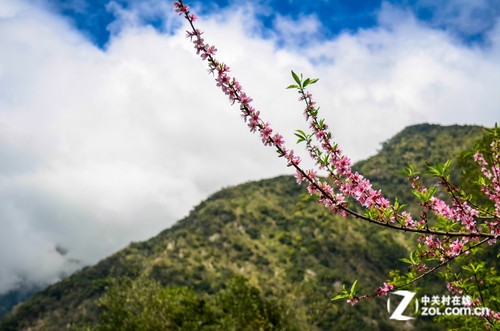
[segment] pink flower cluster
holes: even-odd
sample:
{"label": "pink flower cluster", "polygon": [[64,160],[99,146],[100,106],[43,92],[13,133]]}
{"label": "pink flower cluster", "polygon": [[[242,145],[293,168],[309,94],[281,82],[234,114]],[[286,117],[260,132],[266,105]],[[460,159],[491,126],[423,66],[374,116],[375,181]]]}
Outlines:
{"label": "pink flower cluster", "polygon": [[[436,247],[440,248],[441,244],[439,241],[437,242],[434,241],[434,236],[432,235],[428,236],[422,236],[419,238],[425,238],[425,239],[424,243],[432,250],[436,248]],[[422,240],[423,239],[419,239],[420,243]]]}
{"label": "pink flower cluster", "polygon": [[[315,137],[321,146],[312,145],[312,139],[306,139],[307,149],[312,159],[314,159],[320,169],[327,169],[330,177],[334,180],[334,184],[338,187],[339,192],[334,194],[333,189],[328,188],[329,198],[324,197],[320,194],[320,201],[327,207],[332,210],[342,214],[346,214],[346,208],[337,208],[340,206],[346,207],[346,201],[348,197],[352,198],[365,208],[374,208],[379,211],[381,215],[385,209],[390,207],[389,199],[384,198],[380,190],[374,190],[370,181],[357,172],[352,171],[350,158],[342,154],[341,149],[332,140],[332,135],[328,126],[323,119],[318,119],[318,115],[319,109],[315,108],[316,103],[313,99],[312,94],[308,91],[300,90],[301,95],[299,101],[305,101],[306,105],[304,112],[305,117]],[[317,189],[309,188],[310,193],[322,193]],[[301,176],[297,175],[298,182],[301,183]],[[405,222],[409,225],[413,222]]]}
{"label": "pink flower cluster", "polygon": [[189,6],[183,4],[182,1],[179,1],[174,3],[174,11],[180,15],[186,15],[186,18],[188,18],[190,22],[193,22],[197,20],[197,17],[194,15],[190,15],[189,10],[190,12],[190,10]]}
{"label": "pink flower cluster", "polygon": [[359,303],[360,299],[360,298],[355,296],[347,300],[347,303],[353,306]]}
{"label": "pink flower cluster", "polygon": [[437,215],[441,216],[454,222],[460,223],[464,226],[466,230],[472,233],[476,233],[478,232],[476,219],[479,214],[479,211],[469,206],[467,202],[465,201],[458,202],[454,200],[451,207],[441,200],[434,196],[430,198],[429,205],[430,209]]}
{"label": "pink flower cluster", "polygon": [[499,140],[493,141],[490,146],[492,151],[492,163],[490,166],[482,154],[478,152],[479,153],[474,154],[474,160],[478,163],[481,168],[481,171],[485,177],[489,182],[485,183],[481,189],[486,196],[494,202],[494,216],[496,219],[495,224],[491,224],[490,230],[498,237],[500,234],[498,227],[498,221],[500,218],[500,138]]}
{"label": "pink flower cluster", "polygon": [[454,283],[447,282],[446,285],[448,291],[452,294],[463,294],[463,290],[458,286]]}
{"label": "pink flower cluster", "polygon": [[387,296],[388,293],[394,289],[394,285],[384,282],[382,287],[381,287],[376,290],[376,294],[379,296]]}
{"label": "pink flower cluster", "polygon": [[457,256],[461,254],[462,253],[462,249],[464,245],[464,243],[458,239],[454,240],[449,246],[450,256]]}
{"label": "pink flower cluster", "polygon": [[[442,262],[447,261],[464,253],[468,254],[468,249],[463,249],[466,244],[470,246],[480,243],[480,233],[477,222],[480,213],[478,209],[471,207],[469,203],[464,199],[459,198],[453,186],[443,177],[441,184],[450,195],[452,199],[451,205],[433,195],[429,197],[427,201],[424,201],[420,204],[425,208],[421,216],[422,221],[416,225],[426,225],[428,229],[427,211],[430,211],[439,217],[443,218],[461,226],[463,230],[463,236],[456,238],[453,242],[447,234],[450,232],[443,232],[444,238],[440,239],[430,236],[421,236],[418,240],[427,246],[428,250],[420,252],[420,257],[433,258],[438,257]],[[422,196],[428,196],[430,190],[423,185],[418,176],[414,177],[410,176],[410,179],[413,189]],[[489,239],[490,244],[496,239]]]}
{"label": "pink flower cluster", "polygon": [[[496,312],[492,310],[489,310],[489,313],[485,316],[491,319],[495,319],[500,320],[500,312]],[[487,328],[489,328],[488,326],[490,325],[486,325]]]}

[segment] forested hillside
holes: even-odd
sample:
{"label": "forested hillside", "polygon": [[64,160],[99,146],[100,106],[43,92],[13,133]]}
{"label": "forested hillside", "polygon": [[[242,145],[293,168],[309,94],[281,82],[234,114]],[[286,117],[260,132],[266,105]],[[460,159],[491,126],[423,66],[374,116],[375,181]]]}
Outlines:
{"label": "forested hillside", "polygon": [[[343,283],[349,285],[357,278],[360,292],[371,292],[387,279],[390,270],[406,268],[398,259],[406,256],[410,244],[409,235],[366,224],[354,219],[344,219],[330,214],[307,194],[305,187],[297,185],[293,176],[281,176],[276,178],[247,183],[221,190],[194,208],[188,216],[150,240],[131,245],[96,264],[84,269],[40,292],[16,308],[0,322],[0,330],[21,330],[104,329],[117,322],[112,315],[121,316],[121,320],[143,318],[137,325],[168,325],[173,330],[231,330],[235,329],[252,330],[256,328],[287,330],[400,330],[414,327],[439,330],[441,326],[424,319],[416,319],[412,324],[389,320],[384,297],[352,307],[344,302],[332,302],[331,298],[337,294]],[[474,126],[443,126],[424,124],[407,128],[383,144],[378,154],[355,165],[356,169],[367,176],[391,198],[398,196],[402,202],[414,200],[401,170],[410,162],[424,171],[425,164],[455,158],[464,150],[472,147],[482,133],[482,128]],[[425,285],[444,290],[445,286],[441,280],[433,278]],[[140,310],[147,306],[153,311],[148,315]],[[185,321],[187,313],[197,320]],[[251,316],[243,316],[243,311],[252,311]],[[142,306],[134,306],[134,302],[144,302]],[[125,311],[128,306],[135,314]]]}

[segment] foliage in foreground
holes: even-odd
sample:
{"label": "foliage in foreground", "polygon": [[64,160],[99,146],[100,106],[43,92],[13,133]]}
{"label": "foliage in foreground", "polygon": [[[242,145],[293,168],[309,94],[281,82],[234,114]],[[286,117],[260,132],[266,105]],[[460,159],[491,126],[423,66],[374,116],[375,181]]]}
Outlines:
{"label": "foliage in foreground", "polygon": [[230,280],[226,288],[213,295],[199,294],[187,287],[178,287],[172,286],[162,287],[160,283],[150,279],[138,279],[134,281],[129,278],[114,279],[111,286],[99,300],[101,312],[100,322],[96,325],[88,326],[88,330],[110,331],[119,330],[127,331],[150,330],[207,331],[266,330],[300,330],[299,326],[295,320],[291,310],[278,300],[264,298],[258,289],[248,284],[247,280],[242,277],[236,277]]}

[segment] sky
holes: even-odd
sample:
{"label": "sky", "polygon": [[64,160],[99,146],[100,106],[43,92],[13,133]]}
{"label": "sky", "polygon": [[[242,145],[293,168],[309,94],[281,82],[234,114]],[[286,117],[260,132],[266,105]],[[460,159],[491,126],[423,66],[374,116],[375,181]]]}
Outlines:
{"label": "sky", "polygon": [[[272,149],[262,146],[259,136],[249,133],[238,112],[219,90],[185,35],[186,23],[173,12],[171,1],[149,0],[0,0],[0,294],[27,284],[49,284],[86,265],[92,264],[132,242],[148,239],[187,215],[194,206],[223,187],[292,172]],[[198,24],[207,42],[218,47],[218,58],[229,65],[266,120],[285,137],[288,146],[296,149],[293,131],[306,128],[297,94],[284,88],[291,83],[290,69],[321,80],[310,89],[342,149],[356,161],[376,154],[382,143],[407,126],[418,123],[494,125],[500,118],[500,3],[495,0],[404,1],[332,0],[305,1],[289,0],[227,1],[188,1],[199,18]]]}

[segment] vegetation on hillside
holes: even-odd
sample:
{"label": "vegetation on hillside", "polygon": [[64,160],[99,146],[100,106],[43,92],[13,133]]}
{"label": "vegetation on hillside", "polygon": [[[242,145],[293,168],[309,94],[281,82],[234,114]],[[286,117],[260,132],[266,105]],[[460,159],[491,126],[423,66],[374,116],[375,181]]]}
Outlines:
{"label": "vegetation on hillside", "polygon": [[[346,330],[359,329],[382,330],[401,330],[402,322],[389,320],[385,305],[387,299],[378,299],[353,307],[341,302],[335,304],[330,300],[340,289],[343,283],[349,284],[358,278],[360,291],[368,291],[376,284],[382,284],[391,269],[404,270],[405,265],[397,260],[406,256],[410,247],[408,235],[373,226],[354,220],[333,216],[306,194],[290,175],[249,183],[221,190],[193,209],[189,216],[150,240],[133,244],[92,267],[88,267],[37,294],[0,322],[0,330],[58,330],[69,326],[78,329],[106,327],[123,319],[116,316],[129,316],[130,323],[177,323],[171,330],[183,330],[180,326],[203,325],[209,330],[238,323],[258,326],[265,330],[290,330],[298,326],[302,330]],[[378,154],[356,165],[374,184],[403,201],[413,199],[401,170],[410,161],[417,167],[425,168],[425,164],[455,158],[465,149],[471,148],[483,132],[480,127],[458,126],[446,127],[424,124],[408,128],[384,144]],[[421,285],[435,293],[444,293],[444,281],[433,278]],[[412,322],[413,327],[439,330],[442,326],[421,318]],[[246,304],[253,301],[251,316],[239,315],[241,300]],[[195,320],[183,316],[182,309],[186,309]],[[155,316],[166,320],[156,322]]]}

